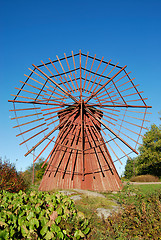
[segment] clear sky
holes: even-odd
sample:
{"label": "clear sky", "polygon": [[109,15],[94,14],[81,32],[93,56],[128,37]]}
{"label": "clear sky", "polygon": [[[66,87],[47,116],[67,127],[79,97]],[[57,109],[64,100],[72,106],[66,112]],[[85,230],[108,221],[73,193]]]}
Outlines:
{"label": "clear sky", "polygon": [[[153,107],[151,111],[153,114],[149,116],[149,120],[153,123],[159,125],[160,122],[158,113],[161,109],[161,0],[114,0],[116,1],[102,0],[97,1],[86,0],[76,1],[32,0],[23,1],[17,0],[0,0],[0,20],[1,26],[0,49],[0,84],[1,91],[0,98],[0,156],[3,160],[5,156],[11,161],[15,163],[18,170],[24,170],[32,163],[32,157],[24,158],[25,148],[19,145],[19,141],[13,128],[14,124],[10,119],[9,109],[12,107],[8,100],[13,98],[9,95],[15,92],[14,87],[20,85],[19,80],[25,80],[24,73],[29,73],[28,69],[32,64],[39,65],[41,60],[46,61],[50,58],[55,59],[57,54],[60,58],[64,53],[69,54],[73,50],[75,54],[80,49],[86,54],[88,50],[91,56],[96,54],[98,58],[111,59],[114,63],[119,62],[121,66],[126,65],[128,70],[132,72],[131,76],[136,78],[137,84],[140,84],[139,89],[144,91],[142,97],[148,97],[147,104]],[[123,171],[123,167],[119,171]]]}

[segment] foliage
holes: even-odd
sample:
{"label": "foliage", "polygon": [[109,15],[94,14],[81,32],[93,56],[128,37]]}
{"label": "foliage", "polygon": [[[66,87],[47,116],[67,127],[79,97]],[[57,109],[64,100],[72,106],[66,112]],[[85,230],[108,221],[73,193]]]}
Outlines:
{"label": "foliage", "polygon": [[122,205],[122,212],[116,214],[108,218],[106,222],[107,230],[106,235],[107,233],[107,239],[158,239],[161,235],[161,191],[157,191],[150,194],[145,195],[139,191],[132,192],[132,189],[127,187],[124,193],[121,193],[118,199]]}
{"label": "foliage", "polygon": [[150,174],[156,176],[161,177],[161,124],[158,128],[155,124],[151,125],[151,126],[150,130],[145,133],[143,140],[143,145],[139,147],[139,149],[140,155],[135,158],[132,161],[128,160],[127,161],[125,168],[125,175],[128,179],[134,175],[133,172],[133,161],[135,161],[135,165],[136,175],[143,175]]}
{"label": "foliage", "polygon": [[[41,168],[42,164],[44,163],[44,159],[42,158],[38,159],[34,164],[34,169],[35,177],[34,175],[35,182],[39,182],[42,178],[44,174],[46,167],[47,167],[47,163],[45,163],[43,168]],[[33,170],[33,165],[30,166],[29,166],[25,172],[24,172],[26,179],[30,179],[31,182]]]}
{"label": "foliage", "polygon": [[23,177],[23,174],[21,172],[17,172],[15,166],[13,164],[6,160],[2,162],[2,159],[0,159],[0,190],[5,190],[11,192],[19,192],[21,190],[27,190],[28,186],[28,184]]}
{"label": "foliage", "polygon": [[51,194],[47,193],[32,191],[27,193],[21,192],[13,194],[5,191],[1,191],[0,196],[0,239],[46,239],[44,240],[53,239],[79,239],[84,238],[89,233],[90,229],[88,226],[88,220],[84,218],[79,217],[74,205],[74,202],[69,198],[59,193],[55,194]]}
{"label": "foliage", "polygon": [[146,174],[148,175],[142,175],[134,177],[133,177],[129,180],[132,182],[158,182],[159,180],[160,179],[156,176],[150,175]]}
{"label": "foliage", "polygon": [[[133,237],[133,226],[135,227],[131,221],[127,229],[126,233],[125,230],[121,236],[121,232],[117,231],[118,226],[121,225],[122,229],[125,224],[121,216],[125,216],[124,211],[127,207],[130,212],[130,207],[133,203],[135,206],[140,206],[142,200],[149,198],[145,196],[155,195],[155,191],[161,191],[161,184],[156,184],[132,185],[127,183],[126,185],[120,193],[101,193],[106,197],[102,199],[100,198],[91,198],[83,195],[81,200],[76,201],[75,205],[78,210],[84,213],[84,216],[90,218],[90,226],[91,230],[89,235],[88,235],[87,239],[94,240],[117,239],[122,240],[127,239],[131,240],[135,239],[139,239],[139,237]],[[113,222],[109,224],[111,217],[107,219],[101,218],[97,216],[97,208],[104,208],[110,211],[110,209],[117,209],[118,213],[112,214],[112,218],[114,218]],[[142,231],[141,226],[137,228],[138,233]],[[145,238],[140,236],[140,239],[147,239],[145,232]],[[155,223],[160,227],[159,222]],[[126,217],[126,222],[128,225],[128,220]],[[152,237],[148,239],[158,239]],[[113,228],[117,229],[114,233]],[[120,207],[118,208],[118,203],[120,203]],[[130,237],[126,237],[128,231],[128,236]],[[150,219],[150,213],[148,213]],[[112,205],[116,203],[117,205]],[[155,208],[158,209],[158,206]],[[109,225],[112,224],[112,227]],[[153,211],[155,207],[154,205]],[[143,224],[144,226],[144,221]]]}
{"label": "foliage", "polygon": [[125,168],[124,175],[126,179],[130,179],[134,174],[134,163],[135,159],[130,159],[132,160],[128,159],[127,160]]}
{"label": "foliage", "polygon": [[31,173],[27,170],[23,172],[22,171],[22,175],[24,179],[28,184],[30,187],[31,189],[32,179],[32,173]]}
{"label": "foliage", "polygon": [[145,133],[145,137],[143,140],[143,146],[142,146],[139,148],[140,154],[138,157],[137,162],[137,170],[139,175],[144,174],[151,174],[160,177],[161,175],[161,126],[157,127],[154,123],[151,127],[151,129]]}

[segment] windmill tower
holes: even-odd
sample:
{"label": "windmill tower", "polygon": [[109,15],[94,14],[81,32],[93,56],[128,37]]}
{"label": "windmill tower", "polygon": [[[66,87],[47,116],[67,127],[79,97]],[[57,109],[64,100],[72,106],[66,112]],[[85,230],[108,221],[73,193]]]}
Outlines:
{"label": "windmill tower", "polygon": [[[22,136],[24,141],[19,144],[26,144],[28,150],[25,156],[32,154],[35,149],[38,154],[35,161],[46,152],[48,152],[46,159],[43,165],[48,162],[47,167],[39,188],[40,190],[65,189],[75,188],[102,191],[116,191],[122,188],[122,184],[114,164],[117,160],[122,165],[121,159],[133,153],[138,153],[136,149],[142,135],[142,130],[147,128],[143,125],[147,121],[145,117],[149,108],[137,87],[126,71],[126,66],[122,67],[109,61],[90,56],[89,53],[85,54],[81,52],[67,56],[65,53],[63,58],[54,60],[49,59],[49,62],[37,66],[33,64],[30,75],[24,75],[28,78],[22,83],[22,88],[16,88],[18,91],[13,100],[9,100],[13,105],[14,118],[17,122],[15,128],[19,128],[20,132],[17,136]],[[19,108],[20,105],[25,105],[25,108]],[[22,112],[28,113],[22,116]],[[30,119],[26,123],[26,118]]]}

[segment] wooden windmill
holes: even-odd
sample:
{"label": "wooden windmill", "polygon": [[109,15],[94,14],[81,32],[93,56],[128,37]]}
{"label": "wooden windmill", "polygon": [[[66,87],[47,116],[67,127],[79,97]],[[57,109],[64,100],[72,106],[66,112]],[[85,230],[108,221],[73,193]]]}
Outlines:
{"label": "wooden windmill", "polygon": [[13,127],[19,129],[17,136],[21,136],[23,140],[20,145],[24,144],[27,148],[27,152],[25,156],[36,153],[35,161],[42,156],[46,158],[43,165],[47,162],[48,164],[39,188],[41,190],[51,190],[56,188],[63,189],[76,188],[103,191],[112,191],[122,189],[122,183],[114,165],[117,161],[122,164],[121,160],[133,153],[137,153],[137,146],[142,135],[142,130],[147,128],[143,125],[146,122],[145,117],[149,108],[142,97],[133,81],[129,76],[130,72],[126,72],[126,66],[122,67],[109,61],[90,56],[89,53],[84,54],[79,51],[79,53],[69,55],[53,60],[49,59],[47,63],[42,62],[42,64],[37,66],[33,64],[33,69],[29,69],[31,72],[27,77],[25,81],[19,81],[23,84],[20,88],[16,88],[19,92],[14,95],[14,99],[8,101],[13,103],[13,112],[15,115],[12,119],[16,119],[17,125]]}

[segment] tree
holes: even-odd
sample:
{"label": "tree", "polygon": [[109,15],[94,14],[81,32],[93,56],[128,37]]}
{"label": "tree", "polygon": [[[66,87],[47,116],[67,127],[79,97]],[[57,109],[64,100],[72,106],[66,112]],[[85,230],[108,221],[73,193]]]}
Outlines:
{"label": "tree", "polygon": [[143,138],[143,144],[139,149],[140,154],[137,158],[137,173],[138,175],[145,174],[151,174],[156,176],[161,177],[161,126],[158,127],[154,124],[152,124],[150,130],[145,133],[145,138]]}
{"label": "tree", "polygon": [[[151,174],[156,176],[161,177],[161,126],[158,127],[154,124],[152,124],[150,129],[145,134],[143,140],[143,144],[139,149],[140,154],[137,157],[127,161],[124,174],[127,179],[129,179],[133,176],[136,174],[137,175]],[[135,170],[134,169],[134,162],[135,164]],[[134,175],[134,170],[135,172],[135,174]]]}
{"label": "tree", "polygon": [[134,163],[134,159],[129,160],[131,159],[127,159],[126,165],[125,168],[124,175],[126,179],[130,179],[134,174],[134,166],[133,168]]}
{"label": "tree", "polygon": [[[43,168],[41,168],[41,167],[44,162],[44,160],[45,159],[41,158],[36,162],[35,161],[34,167],[35,177],[35,181],[37,182],[41,180],[45,171],[46,167],[47,167],[47,163],[46,162]],[[32,180],[33,166],[32,164],[31,166],[29,166],[25,172],[24,173],[24,174],[26,178],[26,179],[30,179],[30,184]]]}

